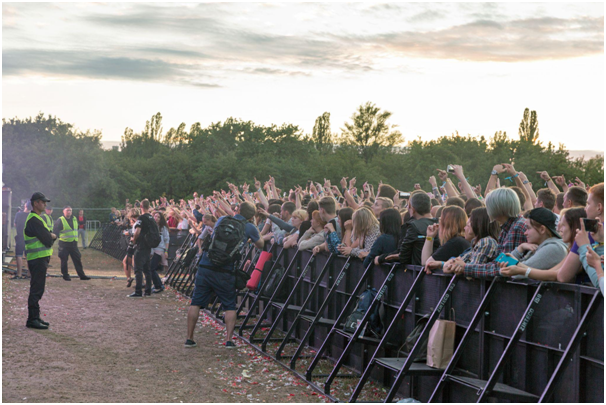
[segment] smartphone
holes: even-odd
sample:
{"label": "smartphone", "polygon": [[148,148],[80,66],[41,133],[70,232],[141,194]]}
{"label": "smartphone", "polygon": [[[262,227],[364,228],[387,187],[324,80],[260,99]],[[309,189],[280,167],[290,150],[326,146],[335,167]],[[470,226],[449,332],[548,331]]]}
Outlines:
{"label": "smartphone", "polygon": [[598,220],[596,219],[582,218],[583,221],[587,232],[596,233],[598,232]]}
{"label": "smartphone", "polygon": [[409,199],[411,194],[408,192],[399,192],[399,198],[402,199]]}
{"label": "smartphone", "polygon": [[447,172],[450,173],[454,173],[454,169],[452,165],[448,165],[447,168]]}
{"label": "smartphone", "polygon": [[508,256],[504,253],[500,253],[495,260],[496,262],[503,263],[507,263],[508,266],[510,266],[518,264],[519,261],[516,259],[512,257]]}

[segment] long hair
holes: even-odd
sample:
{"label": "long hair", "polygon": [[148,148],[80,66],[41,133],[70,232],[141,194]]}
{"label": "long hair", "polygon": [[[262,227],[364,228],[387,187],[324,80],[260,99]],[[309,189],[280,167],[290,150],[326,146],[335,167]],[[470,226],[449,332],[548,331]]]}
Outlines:
{"label": "long hair", "polygon": [[359,207],[353,214],[352,220],[353,224],[353,229],[352,233],[355,240],[361,237],[365,237],[372,229],[374,227],[378,225],[378,221],[370,209],[366,207]]}
{"label": "long hair", "polygon": [[563,241],[570,244],[574,243],[574,238],[576,234],[576,231],[580,229],[580,223],[582,219],[588,217],[584,208],[569,208],[567,209],[563,209],[560,213],[560,221],[565,221],[568,225],[571,230],[571,241]]}
{"label": "long hair", "polygon": [[160,211],[154,211],[154,216],[156,213],[159,214],[160,219],[159,222],[158,227],[161,232],[164,227],[168,228],[168,225],[166,220],[162,212]]}
{"label": "long hair", "polygon": [[463,236],[464,232],[464,228],[468,219],[464,209],[458,206],[448,206],[443,209],[440,219],[439,236],[440,244],[444,244],[449,240],[457,236]]}
{"label": "long hair", "polygon": [[397,246],[399,246],[400,232],[402,224],[402,219],[401,215],[397,209],[393,208],[389,208],[380,212],[380,217],[379,221],[380,225],[380,230],[382,234],[392,235],[393,236]]}
{"label": "long hair", "polygon": [[480,207],[472,210],[470,216],[471,227],[473,232],[475,236],[473,243],[474,245],[481,239],[488,237],[498,240],[499,232],[499,227],[496,221],[491,221],[489,216],[485,207]]}

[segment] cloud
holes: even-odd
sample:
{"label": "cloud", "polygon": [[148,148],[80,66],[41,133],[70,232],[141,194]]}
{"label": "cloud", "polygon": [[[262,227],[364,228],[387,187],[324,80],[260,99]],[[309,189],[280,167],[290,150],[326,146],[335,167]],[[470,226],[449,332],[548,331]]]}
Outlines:
{"label": "cloud", "polygon": [[[87,29],[76,34],[75,25],[59,25],[54,31],[47,28],[28,31],[36,22],[53,20],[51,9],[45,9],[44,18],[37,16],[25,21],[30,5],[21,5],[15,10],[3,4],[3,25],[19,13],[19,32],[5,36],[3,52],[3,75],[8,76],[33,74],[131,80],[175,82],[206,88],[218,87],[217,77],[227,78],[224,72],[241,72],[246,74],[286,76],[309,76],[325,72],[355,74],[377,70],[383,58],[426,58],[484,62],[488,61],[511,62],[572,58],[603,53],[603,17],[558,18],[543,16],[510,20],[492,17],[504,10],[494,5],[475,6],[464,3],[462,10],[467,16],[462,23],[446,26],[451,6],[421,7],[396,4],[361,5],[354,7],[319,5],[308,9],[318,17],[314,28],[292,30],[259,24],[267,10],[287,13],[286,21],[303,6],[271,5],[264,4],[234,6],[222,3],[211,3],[195,5],[155,5],[137,3],[118,6],[108,5],[92,5],[81,9],[63,5],[56,13],[74,23],[83,24]],[[431,30],[412,29],[387,31],[381,27],[359,30],[356,25],[345,24],[347,11],[363,19],[368,12],[377,14],[366,22],[397,15],[412,26],[416,23],[439,23],[442,28]],[[60,44],[68,50],[49,50],[53,44]],[[471,12],[481,14],[482,18],[468,19]],[[46,30],[53,35],[40,36]],[[324,24],[335,20],[334,25]]]}
{"label": "cloud", "polygon": [[353,39],[367,46],[390,51],[410,57],[480,61],[515,62],[573,58],[603,53],[603,37],[604,21],[602,17],[583,17],[567,19],[543,17],[500,22],[489,20],[477,20],[469,23],[435,31],[419,32],[408,31],[359,37]]}
{"label": "cloud", "polygon": [[197,71],[195,66],[171,63],[160,60],[142,59],[96,55],[91,53],[72,51],[54,51],[36,49],[28,50],[4,50],[2,63],[3,75],[10,76],[18,75],[37,74],[98,79],[122,79],[138,81],[175,81],[202,87],[220,87],[216,84],[199,82],[199,78],[204,76]]}

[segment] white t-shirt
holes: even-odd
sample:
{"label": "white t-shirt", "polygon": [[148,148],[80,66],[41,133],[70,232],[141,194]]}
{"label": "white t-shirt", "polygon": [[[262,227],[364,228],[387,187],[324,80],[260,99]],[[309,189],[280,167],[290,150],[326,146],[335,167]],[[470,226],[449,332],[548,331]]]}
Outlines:
{"label": "white t-shirt", "polygon": [[179,224],[178,223],[177,229],[182,230],[187,230],[188,228],[188,220],[184,218]]}

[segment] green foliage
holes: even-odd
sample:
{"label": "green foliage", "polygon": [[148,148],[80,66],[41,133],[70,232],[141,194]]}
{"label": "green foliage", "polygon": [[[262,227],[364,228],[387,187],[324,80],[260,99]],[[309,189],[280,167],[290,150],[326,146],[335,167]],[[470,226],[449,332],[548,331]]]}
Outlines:
{"label": "green foliage", "polygon": [[330,112],[326,112],[319,116],[316,120],[314,125],[311,139],[316,149],[321,152],[327,152],[331,150],[333,145],[333,138],[330,127]]}
{"label": "green foliage", "polygon": [[[380,180],[404,191],[413,189],[415,183],[420,183],[423,189],[429,190],[428,178],[450,164],[461,164],[472,185],[485,185],[494,164],[513,162],[518,170],[524,171],[536,189],[544,187],[537,171],[547,170],[551,175],[565,175],[568,181],[578,177],[589,185],[604,181],[604,159],[600,155],[588,160],[571,160],[562,145],[556,149],[550,142],[546,147],[527,138],[514,141],[499,131],[489,138],[455,134],[428,141],[414,139],[404,147],[396,147],[402,135],[386,122],[391,115],[368,102],[358,109],[345,129],[339,144],[330,132],[329,112],[319,116],[312,136],[305,136],[296,125],[288,124],[264,126],[231,117],[203,128],[199,123],[192,124],[188,132],[185,122],[164,132],[161,113],[153,115],[140,134],[126,128],[121,144],[121,151],[101,149],[99,132],[82,132],[54,117],[39,115],[34,118],[3,120],[3,182],[12,189],[16,200],[29,198],[34,191],[42,191],[51,198],[53,206],[106,207],[123,205],[125,199],[158,198],[190,198],[194,191],[204,195],[227,188],[226,182],[253,184],[254,178],[265,180],[270,175],[275,176],[278,187],[285,191],[297,185],[305,185],[308,180],[321,181],[325,178],[337,185],[342,176],[356,177],[360,186],[365,180],[376,186]],[[501,184],[510,184],[502,175]]]}
{"label": "green foliage", "polygon": [[527,107],[524,112],[522,121],[520,123],[518,133],[521,141],[533,144],[537,143],[539,135],[538,120],[536,111],[530,111]]}
{"label": "green foliage", "polygon": [[358,110],[351,116],[353,123],[345,123],[345,129],[343,129],[343,143],[357,146],[360,154],[367,164],[378,152],[381,148],[388,147],[392,147],[403,142],[402,134],[398,131],[393,129],[397,126],[387,124],[387,120],[391,117],[392,113],[388,111],[382,111],[371,102],[367,102],[366,104],[359,106]]}

